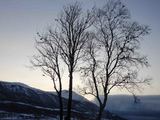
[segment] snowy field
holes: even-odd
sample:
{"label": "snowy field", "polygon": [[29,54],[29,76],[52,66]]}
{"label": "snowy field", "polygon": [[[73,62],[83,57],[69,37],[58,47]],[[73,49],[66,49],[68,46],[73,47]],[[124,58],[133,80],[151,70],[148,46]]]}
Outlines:
{"label": "snowy field", "polygon": [[0,120],[56,120],[58,119],[44,116],[38,116],[31,114],[27,114],[17,113],[2,111],[0,111]]}

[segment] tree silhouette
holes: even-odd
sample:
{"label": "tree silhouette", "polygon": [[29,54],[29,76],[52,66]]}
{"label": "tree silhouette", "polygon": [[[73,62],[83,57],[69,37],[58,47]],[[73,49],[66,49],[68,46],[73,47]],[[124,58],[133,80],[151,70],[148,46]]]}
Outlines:
{"label": "tree silhouette", "polygon": [[[98,114],[96,119],[99,120],[102,118],[103,112],[106,106],[109,94],[113,88],[125,89],[133,95],[136,101],[137,99],[133,91],[139,89],[144,85],[150,83],[149,79],[138,79],[138,69],[144,66],[147,67],[149,66],[148,62],[147,57],[139,53],[140,43],[144,36],[148,34],[150,30],[148,26],[139,24],[139,23],[131,20],[129,12],[127,8],[121,1],[117,0],[110,0],[101,8],[96,8],[92,11],[88,11],[84,14],[81,7],[77,2],[64,7],[63,11],[59,15],[56,20],[56,29],[49,28],[45,34],[38,34],[39,39],[35,41],[37,46],[38,55],[34,56],[34,60],[32,62],[35,67],[40,67],[44,73],[52,79],[54,87],[56,91],[59,98],[60,108],[60,119],[63,120],[63,113],[62,86],[62,70],[64,66],[59,64],[65,64],[67,67],[69,78],[69,91],[66,120],[70,120],[71,118],[72,103],[73,75],[77,67],[79,61],[83,59],[83,63],[80,68],[81,74],[86,83],[81,90],[86,94],[93,95],[97,100],[99,104],[99,109]],[[103,96],[103,99],[100,97]]]}
{"label": "tree silhouette", "polygon": [[[52,78],[54,86],[58,94],[61,101],[62,101],[61,91],[62,87],[60,70],[59,65],[59,61],[63,62],[68,67],[69,83],[69,95],[68,100],[67,115],[66,120],[71,120],[72,98],[73,78],[73,74],[76,68],[78,62],[83,56],[82,51],[86,42],[88,38],[89,32],[88,34],[87,30],[93,23],[93,15],[88,11],[84,14],[80,5],[76,2],[76,3],[65,6],[63,10],[59,16],[56,20],[57,25],[56,29],[49,29],[45,35],[39,35],[40,39],[37,43],[38,47],[37,49],[40,54],[40,56],[36,56],[35,59],[37,63],[33,65],[36,66],[41,67],[44,73],[48,75],[51,79]],[[59,82],[59,90],[57,90],[56,78],[58,78]]]}
{"label": "tree silhouette", "polygon": [[50,35],[46,34],[45,35],[41,35],[38,33],[36,34],[39,36],[39,40],[36,40],[36,48],[38,52],[38,55],[35,55],[32,61],[31,61],[34,67],[40,67],[44,74],[43,76],[49,76],[53,82],[54,88],[56,92],[59,99],[59,103],[60,113],[59,111],[60,120],[63,120],[63,107],[62,90],[62,80],[61,75],[62,71],[59,64],[60,64],[60,49],[56,46],[52,40],[51,41]]}
{"label": "tree silhouette", "polygon": [[[142,66],[149,66],[148,62],[147,57],[142,55],[139,53],[140,43],[144,36],[148,34],[150,30],[147,25],[141,25],[137,22],[131,20],[129,12],[127,8],[121,1],[117,0],[110,0],[101,8],[96,8],[94,14],[95,15],[94,32],[90,36],[87,42],[87,45],[85,49],[86,54],[84,60],[84,66],[81,67],[81,73],[84,79],[86,79],[85,86],[81,90],[85,93],[83,94],[88,94],[94,96],[97,100],[99,104],[99,111],[97,116],[97,120],[100,120],[102,116],[104,110],[108,99],[108,95],[113,88],[117,87],[122,89],[126,89],[133,92],[135,90],[141,88],[142,85],[149,82],[148,78],[143,80],[138,78],[138,74],[137,70]],[[101,94],[104,97],[101,100]]]}

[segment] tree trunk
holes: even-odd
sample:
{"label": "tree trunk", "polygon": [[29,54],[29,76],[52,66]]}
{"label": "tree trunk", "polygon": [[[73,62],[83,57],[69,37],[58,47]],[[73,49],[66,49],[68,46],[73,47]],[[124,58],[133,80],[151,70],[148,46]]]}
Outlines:
{"label": "tree trunk", "polygon": [[63,120],[63,103],[61,93],[60,91],[59,96],[59,100],[60,112],[59,110],[60,114],[59,112],[60,118],[60,120]]}
{"label": "tree trunk", "polygon": [[101,120],[103,111],[104,109],[101,105],[99,108],[98,115],[96,119],[97,120]]}
{"label": "tree trunk", "polygon": [[72,68],[70,72],[69,85],[69,96],[68,101],[67,114],[67,118],[66,116],[65,120],[71,120],[71,116],[72,102],[72,91],[73,77],[73,71]]}
{"label": "tree trunk", "polygon": [[105,109],[108,98],[108,94],[107,93],[104,97],[104,99],[103,104],[100,104],[99,111],[97,118],[97,120],[101,120],[104,110]]}

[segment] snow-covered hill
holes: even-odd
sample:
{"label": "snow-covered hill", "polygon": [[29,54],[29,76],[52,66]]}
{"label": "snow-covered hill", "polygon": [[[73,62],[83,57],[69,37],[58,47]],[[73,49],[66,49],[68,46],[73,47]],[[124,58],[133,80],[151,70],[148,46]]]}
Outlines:
{"label": "snow-covered hill", "polygon": [[[31,87],[24,84],[19,83],[15,83],[5,82],[0,81],[0,110],[2,111],[4,110],[9,112],[20,113],[39,115],[42,115],[55,117],[58,115],[59,109],[59,100],[57,96],[54,92],[47,92],[37,89]],[[94,120],[98,109],[98,107],[94,104],[78,94],[74,92],[73,93],[72,111],[72,115],[74,116],[78,116],[82,119],[80,120]],[[63,101],[64,107],[64,111],[66,111],[67,103],[67,97],[68,91],[64,90],[62,93],[64,97]],[[105,112],[107,113],[104,113],[104,118],[113,118],[113,115],[109,112]],[[120,117],[116,116],[114,116],[118,120],[122,120]]]}
{"label": "snow-covered hill", "polygon": [[[83,102],[85,101],[88,102],[88,100],[84,97],[73,91],[72,94],[73,98],[71,99]],[[63,90],[62,92],[62,96],[67,99],[68,99],[68,94],[70,93],[66,90]]]}

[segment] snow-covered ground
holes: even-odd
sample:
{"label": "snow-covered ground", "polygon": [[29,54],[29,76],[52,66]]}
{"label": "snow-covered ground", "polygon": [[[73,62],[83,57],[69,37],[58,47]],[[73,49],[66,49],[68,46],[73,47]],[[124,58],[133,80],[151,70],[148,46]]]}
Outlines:
{"label": "snow-covered ground", "polygon": [[36,116],[32,114],[28,114],[16,113],[12,112],[0,111],[0,120],[37,120],[35,119],[42,120],[57,120],[57,118],[53,118],[44,116]]}

